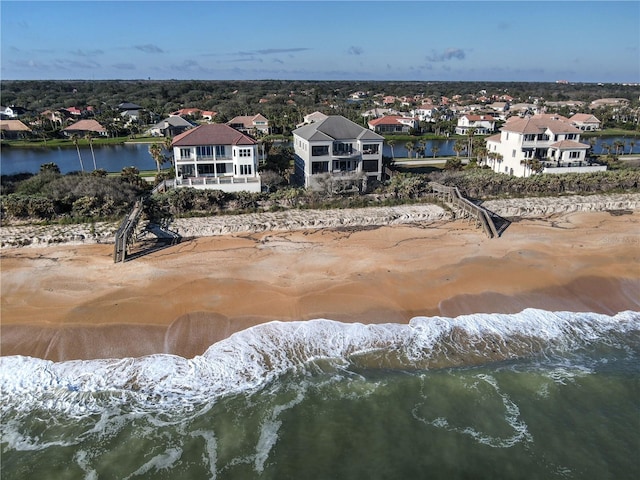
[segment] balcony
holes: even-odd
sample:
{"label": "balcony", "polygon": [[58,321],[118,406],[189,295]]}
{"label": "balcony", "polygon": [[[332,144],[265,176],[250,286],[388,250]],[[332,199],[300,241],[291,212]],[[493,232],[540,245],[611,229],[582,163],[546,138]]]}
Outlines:
{"label": "balcony", "polygon": [[358,150],[354,149],[346,151],[334,150],[331,153],[332,158],[335,159],[351,159],[360,158],[361,154],[362,153]]}

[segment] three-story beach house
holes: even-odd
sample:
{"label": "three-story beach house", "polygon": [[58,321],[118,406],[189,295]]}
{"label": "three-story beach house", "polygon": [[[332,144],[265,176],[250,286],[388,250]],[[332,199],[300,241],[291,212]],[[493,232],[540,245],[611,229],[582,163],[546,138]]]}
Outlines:
{"label": "three-story beach house", "polygon": [[595,163],[587,160],[586,153],[590,146],[580,142],[580,130],[567,121],[551,115],[535,115],[522,118],[518,117],[511,117],[503,126],[500,133],[487,138],[486,142],[487,150],[487,163],[494,171],[522,177],[527,176],[537,171],[541,173],[550,173],[589,172],[606,170],[606,166]]}
{"label": "three-story beach house", "polygon": [[216,189],[228,192],[248,191],[261,192],[261,181],[257,171],[258,161],[257,141],[245,134],[229,126],[222,124],[205,124],[187,131],[175,137],[172,143],[176,174],[176,187],[193,187],[201,189]]}
{"label": "three-story beach house", "polygon": [[351,121],[344,117],[337,115],[331,115],[324,119],[298,128],[293,131],[293,137],[295,161],[295,174],[298,181],[306,187],[317,188],[321,186],[322,181],[326,179],[351,181],[356,180],[366,180],[370,178],[381,180],[382,176],[382,156],[384,137]]}

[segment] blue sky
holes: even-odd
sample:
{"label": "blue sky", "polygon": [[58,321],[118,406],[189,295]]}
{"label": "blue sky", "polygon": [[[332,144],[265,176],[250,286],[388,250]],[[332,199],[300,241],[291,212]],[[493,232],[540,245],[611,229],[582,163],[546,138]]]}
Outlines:
{"label": "blue sky", "polygon": [[636,1],[442,1],[178,1],[51,1],[39,2],[2,0],[0,4],[1,50],[1,79],[186,79],[227,80],[277,79],[290,80],[535,81],[609,82],[640,83],[640,3]]}

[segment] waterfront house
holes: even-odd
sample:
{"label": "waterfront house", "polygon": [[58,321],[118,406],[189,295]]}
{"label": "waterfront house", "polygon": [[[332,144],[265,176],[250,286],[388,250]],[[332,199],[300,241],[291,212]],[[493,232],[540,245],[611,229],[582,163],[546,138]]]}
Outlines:
{"label": "waterfront house", "polygon": [[370,129],[377,133],[387,133],[385,134],[396,133],[407,134],[411,132],[411,130],[417,130],[419,126],[419,122],[417,117],[409,117],[398,115],[388,115],[374,119],[368,121],[369,130]]}
{"label": "waterfront house", "polygon": [[261,114],[257,114],[252,116],[237,116],[227,122],[227,125],[241,132],[248,134],[258,134],[256,133],[267,135],[270,133],[270,128],[268,119]]}
{"label": "waterfront house", "polygon": [[257,141],[249,136],[225,124],[204,124],[176,136],[172,143],[176,175],[175,187],[192,187],[200,189],[214,189],[230,192],[246,191],[253,192],[261,192],[261,186],[260,177],[257,172],[258,160]]}
{"label": "waterfront house", "polygon": [[377,134],[339,115],[331,115],[326,118],[295,129],[293,135],[295,166],[295,177],[301,185],[312,188],[320,188],[323,181],[327,180],[346,183],[355,181],[365,183],[368,178],[382,180],[382,154],[384,138]]}
{"label": "waterfront house", "polygon": [[600,130],[601,121],[598,118],[591,114],[578,113],[569,118],[569,121],[577,128],[583,131],[595,131]]}
{"label": "waterfront house", "polygon": [[590,146],[580,142],[580,130],[567,121],[559,117],[551,115],[535,115],[523,118],[517,117],[511,117],[500,130],[500,133],[487,138],[486,143],[488,153],[487,163],[494,171],[522,177],[529,175],[537,170],[542,173],[549,173],[588,172],[606,170],[606,166],[592,163],[586,159],[586,153]]}
{"label": "waterfront house", "polygon": [[474,115],[469,114],[459,117],[455,133],[459,135],[466,135],[469,131],[473,129],[475,134],[484,135],[491,133],[495,130],[495,118],[489,115]]}
{"label": "waterfront house", "polygon": [[99,122],[93,119],[87,119],[83,120],[80,120],[67,127],[62,130],[62,133],[66,136],[70,137],[73,135],[77,135],[81,137],[90,134],[96,136],[107,136],[108,134],[106,128],[102,126]]}

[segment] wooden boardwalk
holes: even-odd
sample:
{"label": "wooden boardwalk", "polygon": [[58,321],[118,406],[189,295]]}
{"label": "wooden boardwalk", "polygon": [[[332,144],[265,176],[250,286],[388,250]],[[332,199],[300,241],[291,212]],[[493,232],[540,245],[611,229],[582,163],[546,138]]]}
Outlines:
{"label": "wooden boardwalk", "polygon": [[114,262],[117,263],[126,261],[128,247],[134,242],[135,231],[143,210],[143,199],[138,199],[131,211],[123,221],[116,233],[115,237],[114,256]]}
{"label": "wooden boardwalk", "polygon": [[457,217],[466,218],[475,221],[476,225],[482,228],[489,238],[495,238],[499,237],[499,232],[489,211],[482,207],[475,204],[462,196],[457,187],[445,186],[431,181],[430,185],[436,198],[449,205]]}

